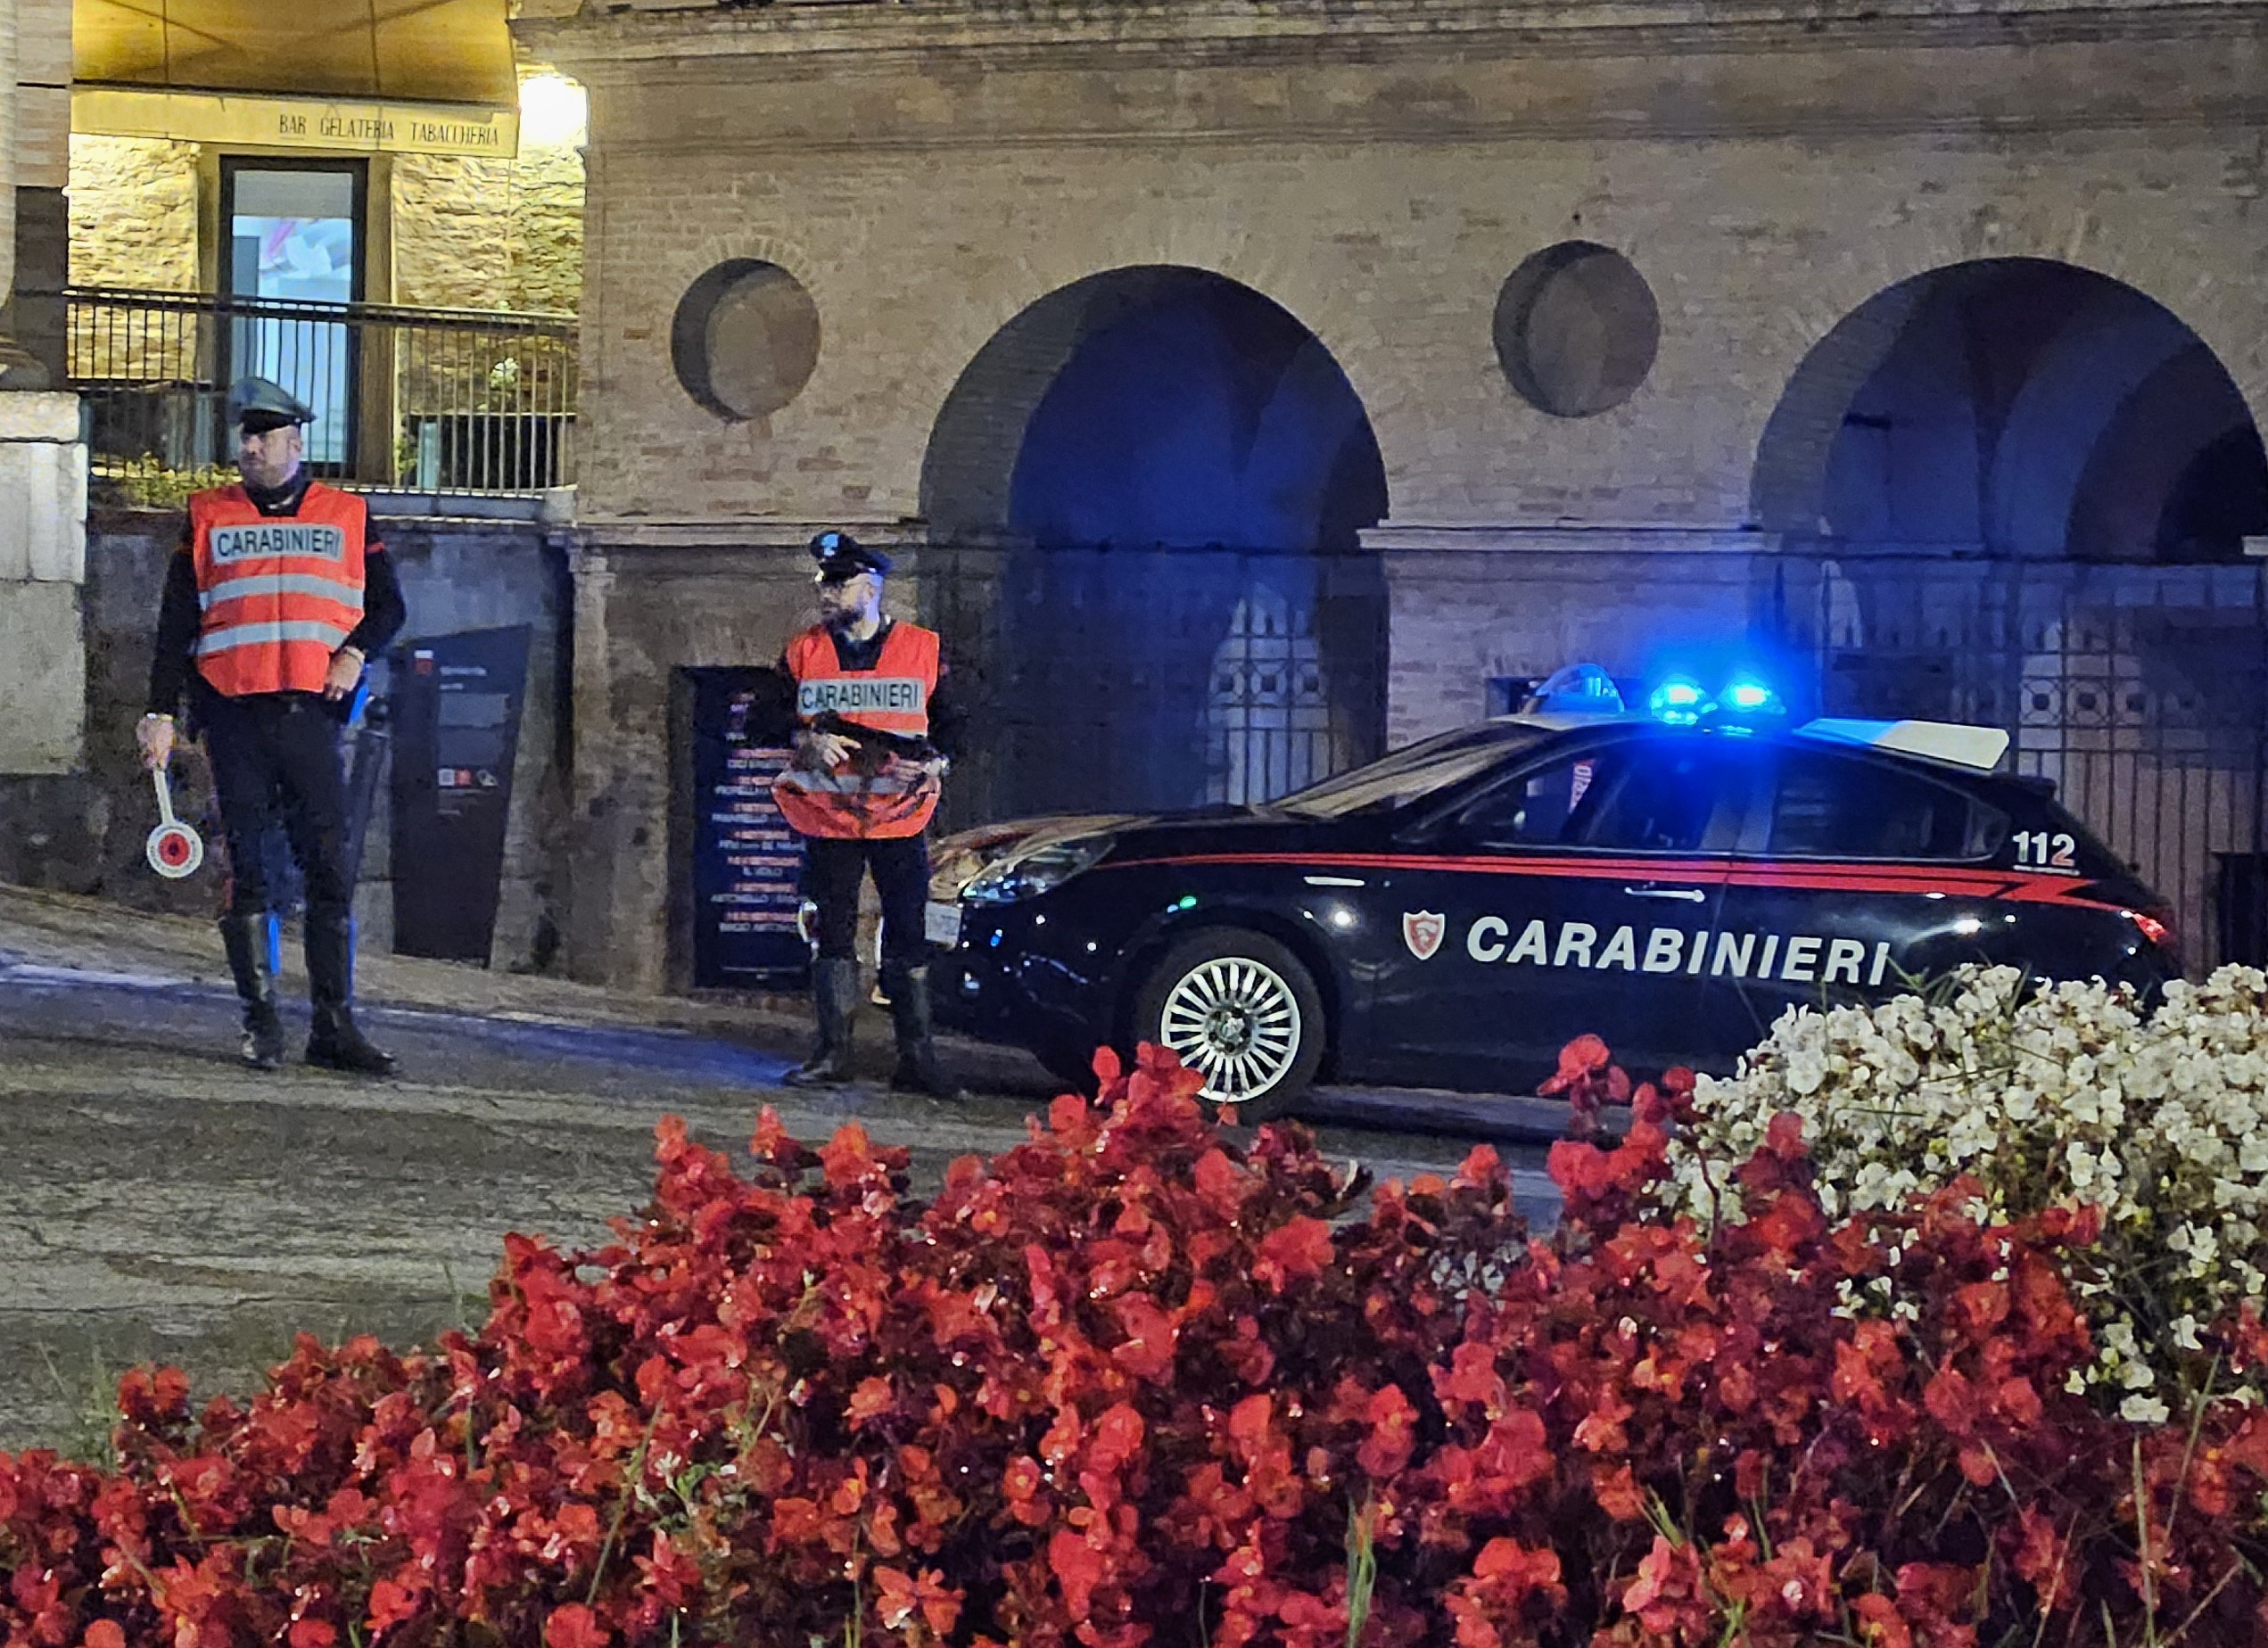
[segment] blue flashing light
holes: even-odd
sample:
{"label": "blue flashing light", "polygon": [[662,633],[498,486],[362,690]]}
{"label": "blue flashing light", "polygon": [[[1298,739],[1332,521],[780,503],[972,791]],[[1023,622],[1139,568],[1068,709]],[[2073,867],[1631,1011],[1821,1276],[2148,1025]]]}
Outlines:
{"label": "blue flashing light", "polygon": [[1728,734],[1749,734],[1763,721],[1786,715],[1786,706],[1774,690],[1751,678],[1736,679],[1723,692],[1711,712],[1719,725]]}
{"label": "blue flashing light", "polygon": [[1682,677],[1673,677],[1664,681],[1654,689],[1649,700],[1649,710],[1654,718],[1672,725],[1692,725],[1697,723],[1708,701],[1698,685]]}

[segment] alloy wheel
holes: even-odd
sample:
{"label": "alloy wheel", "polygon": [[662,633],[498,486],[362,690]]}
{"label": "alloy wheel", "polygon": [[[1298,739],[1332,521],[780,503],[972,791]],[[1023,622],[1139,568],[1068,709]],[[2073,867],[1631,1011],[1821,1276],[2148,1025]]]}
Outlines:
{"label": "alloy wheel", "polygon": [[1290,984],[1274,969],[1248,957],[1226,956],[1206,960],[1188,971],[1167,993],[1160,1018],[1160,1041],[1206,1079],[1201,1097],[1215,1103],[1240,1103],[1268,1092],[1290,1072],[1299,1053],[1303,1030],[1299,1004]]}

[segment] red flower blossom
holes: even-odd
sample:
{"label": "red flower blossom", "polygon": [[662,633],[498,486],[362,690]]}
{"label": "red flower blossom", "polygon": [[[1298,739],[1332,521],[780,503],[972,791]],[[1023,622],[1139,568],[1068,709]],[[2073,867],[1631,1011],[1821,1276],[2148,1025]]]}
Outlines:
{"label": "red flower blossom", "polygon": [[1293,1219],[1274,1230],[1260,1241],[1254,1275],[1279,1294],[1294,1282],[1312,1277],[1329,1265],[1336,1253],[1330,1224],[1318,1218],[1305,1215]]}
{"label": "red flower blossom", "polygon": [[1418,1413],[1398,1386],[1388,1385],[1371,1396],[1365,1414],[1370,1432],[1358,1449],[1357,1461],[1372,1478],[1383,1479],[1396,1475],[1407,1464],[1414,1446]]}
{"label": "red flower blossom", "polygon": [[553,1611],[544,1624],[543,1640],[547,1648],[606,1648],[613,1636],[590,1607],[581,1603],[570,1603]]}

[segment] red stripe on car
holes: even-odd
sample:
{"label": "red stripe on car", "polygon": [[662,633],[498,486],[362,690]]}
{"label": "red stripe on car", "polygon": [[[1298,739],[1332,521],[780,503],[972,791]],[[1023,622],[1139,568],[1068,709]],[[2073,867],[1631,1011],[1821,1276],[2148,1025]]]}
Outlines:
{"label": "red stripe on car", "polygon": [[1817,864],[1603,857],[1489,857],[1404,854],[1198,853],[1125,861],[1101,868],[1150,868],[1243,865],[1270,865],[1323,870],[1424,870],[1573,879],[1723,882],[1734,886],[1913,894],[1934,893],[2022,902],[2073,904],[2112,910],[2123,907],[2082,895],[2095,884],[2075,877],[1991,868],[1890,863]]}

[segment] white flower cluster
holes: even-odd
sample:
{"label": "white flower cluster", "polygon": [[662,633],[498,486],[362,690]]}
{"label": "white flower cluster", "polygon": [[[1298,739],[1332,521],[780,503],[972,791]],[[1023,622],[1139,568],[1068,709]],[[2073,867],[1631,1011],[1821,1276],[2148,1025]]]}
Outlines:
{"label": "white flower cluster", "polygon": [[2116,1399],[2130,1420],[2162,1418],[2168,1376],[2200,1345],[2199,1331],[2268,1293],[2268,979],[2259,969],[2228,966],[2200,985],[2171,984],[2157,1011],[2146,1017],[2128,991],[2070,983],[2034,989],[2016,968],[1966,968],[1929,996],[1904,995],[1879,1007],[1790,1010],[1729,1080],[1701,1079],[1695,1097],[1699,1127],[1670,1147],[1671,1196],[1703,1221],[1741,1216],[1731,1170],[1758,1149],[1775,1114],[1799,1116],[1831,1216],[1893,1208],[1967,1174],[1983,1186],[1980,1215],[2010,1220],[2058,1206],[2094,1205],[2104,1212],[2104,1240],[2071,1279],[2094,1325],[2099,1356],[2077,1386]]}

